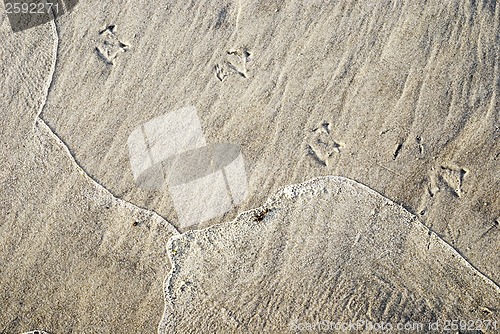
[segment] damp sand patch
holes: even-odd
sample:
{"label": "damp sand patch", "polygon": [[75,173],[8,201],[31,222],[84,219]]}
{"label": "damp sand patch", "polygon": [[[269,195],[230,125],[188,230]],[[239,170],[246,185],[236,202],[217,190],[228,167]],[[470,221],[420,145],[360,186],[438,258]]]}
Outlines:
{"label": "damp sand patch", "polygon": [[174,236],[168,246],[174,267],[165,285],[167,305],[159,333],[184,332],[286,332],[323,321],[344,324],[360,321],[391,324],[395,329],[400,323],[427,326],[438,321],[441,327],[448,320],[482,321],[484,333],[489,322],[498,320],[500,288],[478,271],[450,246],[402,207],[363,185],[343,177],[325,177],[285,188],[270,199],[260,208],[240,214],[233,222]]}

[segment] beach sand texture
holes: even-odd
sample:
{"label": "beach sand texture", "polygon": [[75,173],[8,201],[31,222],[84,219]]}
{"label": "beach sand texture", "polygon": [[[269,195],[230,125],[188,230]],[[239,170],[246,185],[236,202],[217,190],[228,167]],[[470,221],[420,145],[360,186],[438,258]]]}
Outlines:
{"label": "beach sand texture", "polygon": [[242,214],[233,222],[216,226],[200,231],[192,231],[172,238],[169,247],[173,265],[172,273],[165,287],[167,299],[165,317],[159,333],[263,333],[279,333],[300,332],[300,327],[324,321],[351,326],[365,320],[366,325],[359,325],[358,330],[369,332],[368,321],[379,324],[391,324],[396,333],[398,324],[409,326],[415,332],[430,332],[428,325],[440,321],[442,330],[447,319],[469,319],[498,320],[498,314],[493,313],[500,305],[500,287],[477,271],[450,246],[428,229],[405,209],[359,183],[339,177],[326,177],[287,187],[268,200],[262,207]]}
{"label": "beach sand texture", "polygon": [[[116,195],[140,206],[153,209],[176,225],[176,214],[168,191],[153,191],[139,189],[133,182],[126,142],[133,129],[157,116],[189,106],[196,107],[208,143],[227,142],[241,145],[245,159],[249,185],[249,199],[240,206],[240,211],[256,207],[281,187],[323,175],[341,175],[363,183],[408,208],[491,276],[495,276],[499,263],[483,255],[497,251],[498,228],[491,230],[499,216],[498,137],[499,53],[499,8],[492,2],[446,1],[429,3],[417,1],[303,1],[169,2],[154,6],[150,2],[124,1],[119,4],[90,2],[80,3],[74,11],[57,19],[59,46],[54,80],[42,117],[69,146],[76,159],[89,174]],[[108,47],[114,65],[109,65],[95,51],[113,42],[114,48]],[[111,25],[115,26],[113,36],[101,30]],[[119,43],[127,44],[127,50],[119,51]]]}
{"label": "beach sand texture", "polygon": [[0,243],[0,333],[19,333],[35,329],[44,329],[51,333],[70,333],[155,332],[162,314],[163,296],[161,292],[164,280],[170,269],[165,247],[168,239],[177,231],[162,218],[116,198],[86,175],[73,160],[63,144],[36,115],[45,101],[51,69],[53,40],[50,25],[17,34],[10,33],[8,23],[2,18],[1,27],[2,53],[2,76],[6,81],[2,84],[0,107],[3,113],[0,123],[1,150]]}
{"label": "beach sand texture", "polygon": [[[500,188],[499,168],[500,6],[494,1],[319,1],[168,1],[157,3],[123,0],[116,2],[82,1],[69,13],[29,30],[13,33],[4,12],[0,14],[1,49],[0,148],[0,333],[18,333],[38,328],[53,333],[156,332],[164,307],[163,283],[171,268],[168,256],[172,256],[176,270],[167,283],[167,303],[160,330],[227,329],[241,332],[251,327],[280,332],[293,316],[304,320],[337,315],[344,320],[368,311],[380,319],[401,319],[483,315],[498,319]],[[192,226],[181,226],[167,184],[156,190],[141,189],[134,183],[127,140],[132,131],[153,118],[187,107],[195,107],[206,142],[239,144],[244,159],[248,190],[246,200],[224,215]],[[319,179],[295,188],[308,194],[287,199],[282,188],[327,175],[346,177]],[[278,208],[255,223],[250,216],[274,193],[277,199],[267,201]],[[290,300],[311,304],[311,311],[302,313]],[[293,261],[309,266],[307,272],[298,270]],[[194,328],[205,317],[214,315],[214,320]],[[169,250],[165,248],[171,236],[188,231],[173,240]],[[324,290],[341,296],[326,299]],[[271,288],[283,294],[267,294]],[[242,295],[247,304],[237,302]]]}

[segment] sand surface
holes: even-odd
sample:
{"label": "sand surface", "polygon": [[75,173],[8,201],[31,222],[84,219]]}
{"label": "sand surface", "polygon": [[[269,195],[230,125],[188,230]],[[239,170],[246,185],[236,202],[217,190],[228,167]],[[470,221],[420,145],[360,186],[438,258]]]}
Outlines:
{"label": "sand surface", "polygon": [[[81,1],[69,12],[49,22],[14,33],[4,12],[0,13],[0,111],[0,302],[0,333],[18,333],[38,329],[53,333],[143,333],[160,332],[249,331],[253,328],[270,332],[288,330],[291,319],[310,321],[316,319],[346,321],[363,314],[373,319],[426,321],[437,318],[499,318],[500,248],[499,96],[500,92],[500,6],[493,0],[399,1],[258,0],[159,2],[122,0],[114,2]],[[137,184],[129,139],[132,132],[164,114],[195,108],[199,144],[238,144],[245,173],[236,179],[247,186],[245,199],[230,202],[232,209],[210,205],[218,183],[180,185],[195,195],[183,198],[182,208],[215,215],[212,219],[181,220],[179,199],[165,181],[147,189]],[[264,203],[274,210],[254,221],[252,216]],[[299,195],[289,196],[283,188],[293,184]],[[225,185],[232,190],[231,174],[224,174]],[[169,127],[188,134],[186,126]]]}
{"label": "sand surface", "polygon": [[1,121],[2,152],[1,156],[0,243],[0,333],[16,333],[36,329],[44,329],[51,333],[116,333],[155,332],[163,310],[162,284],[170,268],[165,248],[168,238],[178,232],[158,215],[138,208],[115,197],[86,175],[77,165],[64,145],[36,114],[45,102],[51,68],[53,39],[50,25],[13,35],[4,19],[2,25],[2,71],[9,84],[2,86],[1,110],[5,113]]}
{"label": "sand surface", "polygon": [[161,333],[225,332],[244,333],[275,333],[298,332],[300,324],[313,324],[321,321],[343,325],[364,321],[366,325],[359,325],[358,330],[369,330],[369,322],[391,324],[396,331],[398,324],[410,326],[417,331],[427,330],[429,324],[438,321],[442,323],[449,319],[499,319],[491,310],[497,310],[500,305],[500,287],[480,273],[451,247],[404,209],[368,188],[348,179],[333,177],[317,179],[303,184],[287,187],[267,201],[264,206],[241,215],[233,222],[200,231],[192,231],[172,238],[168,248],[173,260],[172,273],[166,285],[167,307]]}

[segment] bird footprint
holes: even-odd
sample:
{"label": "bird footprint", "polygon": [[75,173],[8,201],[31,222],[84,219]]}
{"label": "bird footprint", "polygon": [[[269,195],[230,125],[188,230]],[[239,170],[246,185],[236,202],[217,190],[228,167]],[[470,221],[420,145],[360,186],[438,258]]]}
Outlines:
{"label": "bird footprint", "polygon": [[217,63],[214,67],[215,72],[217,77],[221,82],[225,80],[229,75],[237,74],[244,78],[248,78],[246,64],[250,62],[252,56],[250,52],[245,47],[240,49],[232,49],[227,51],[226,56],[226,60],[221,64]]}

